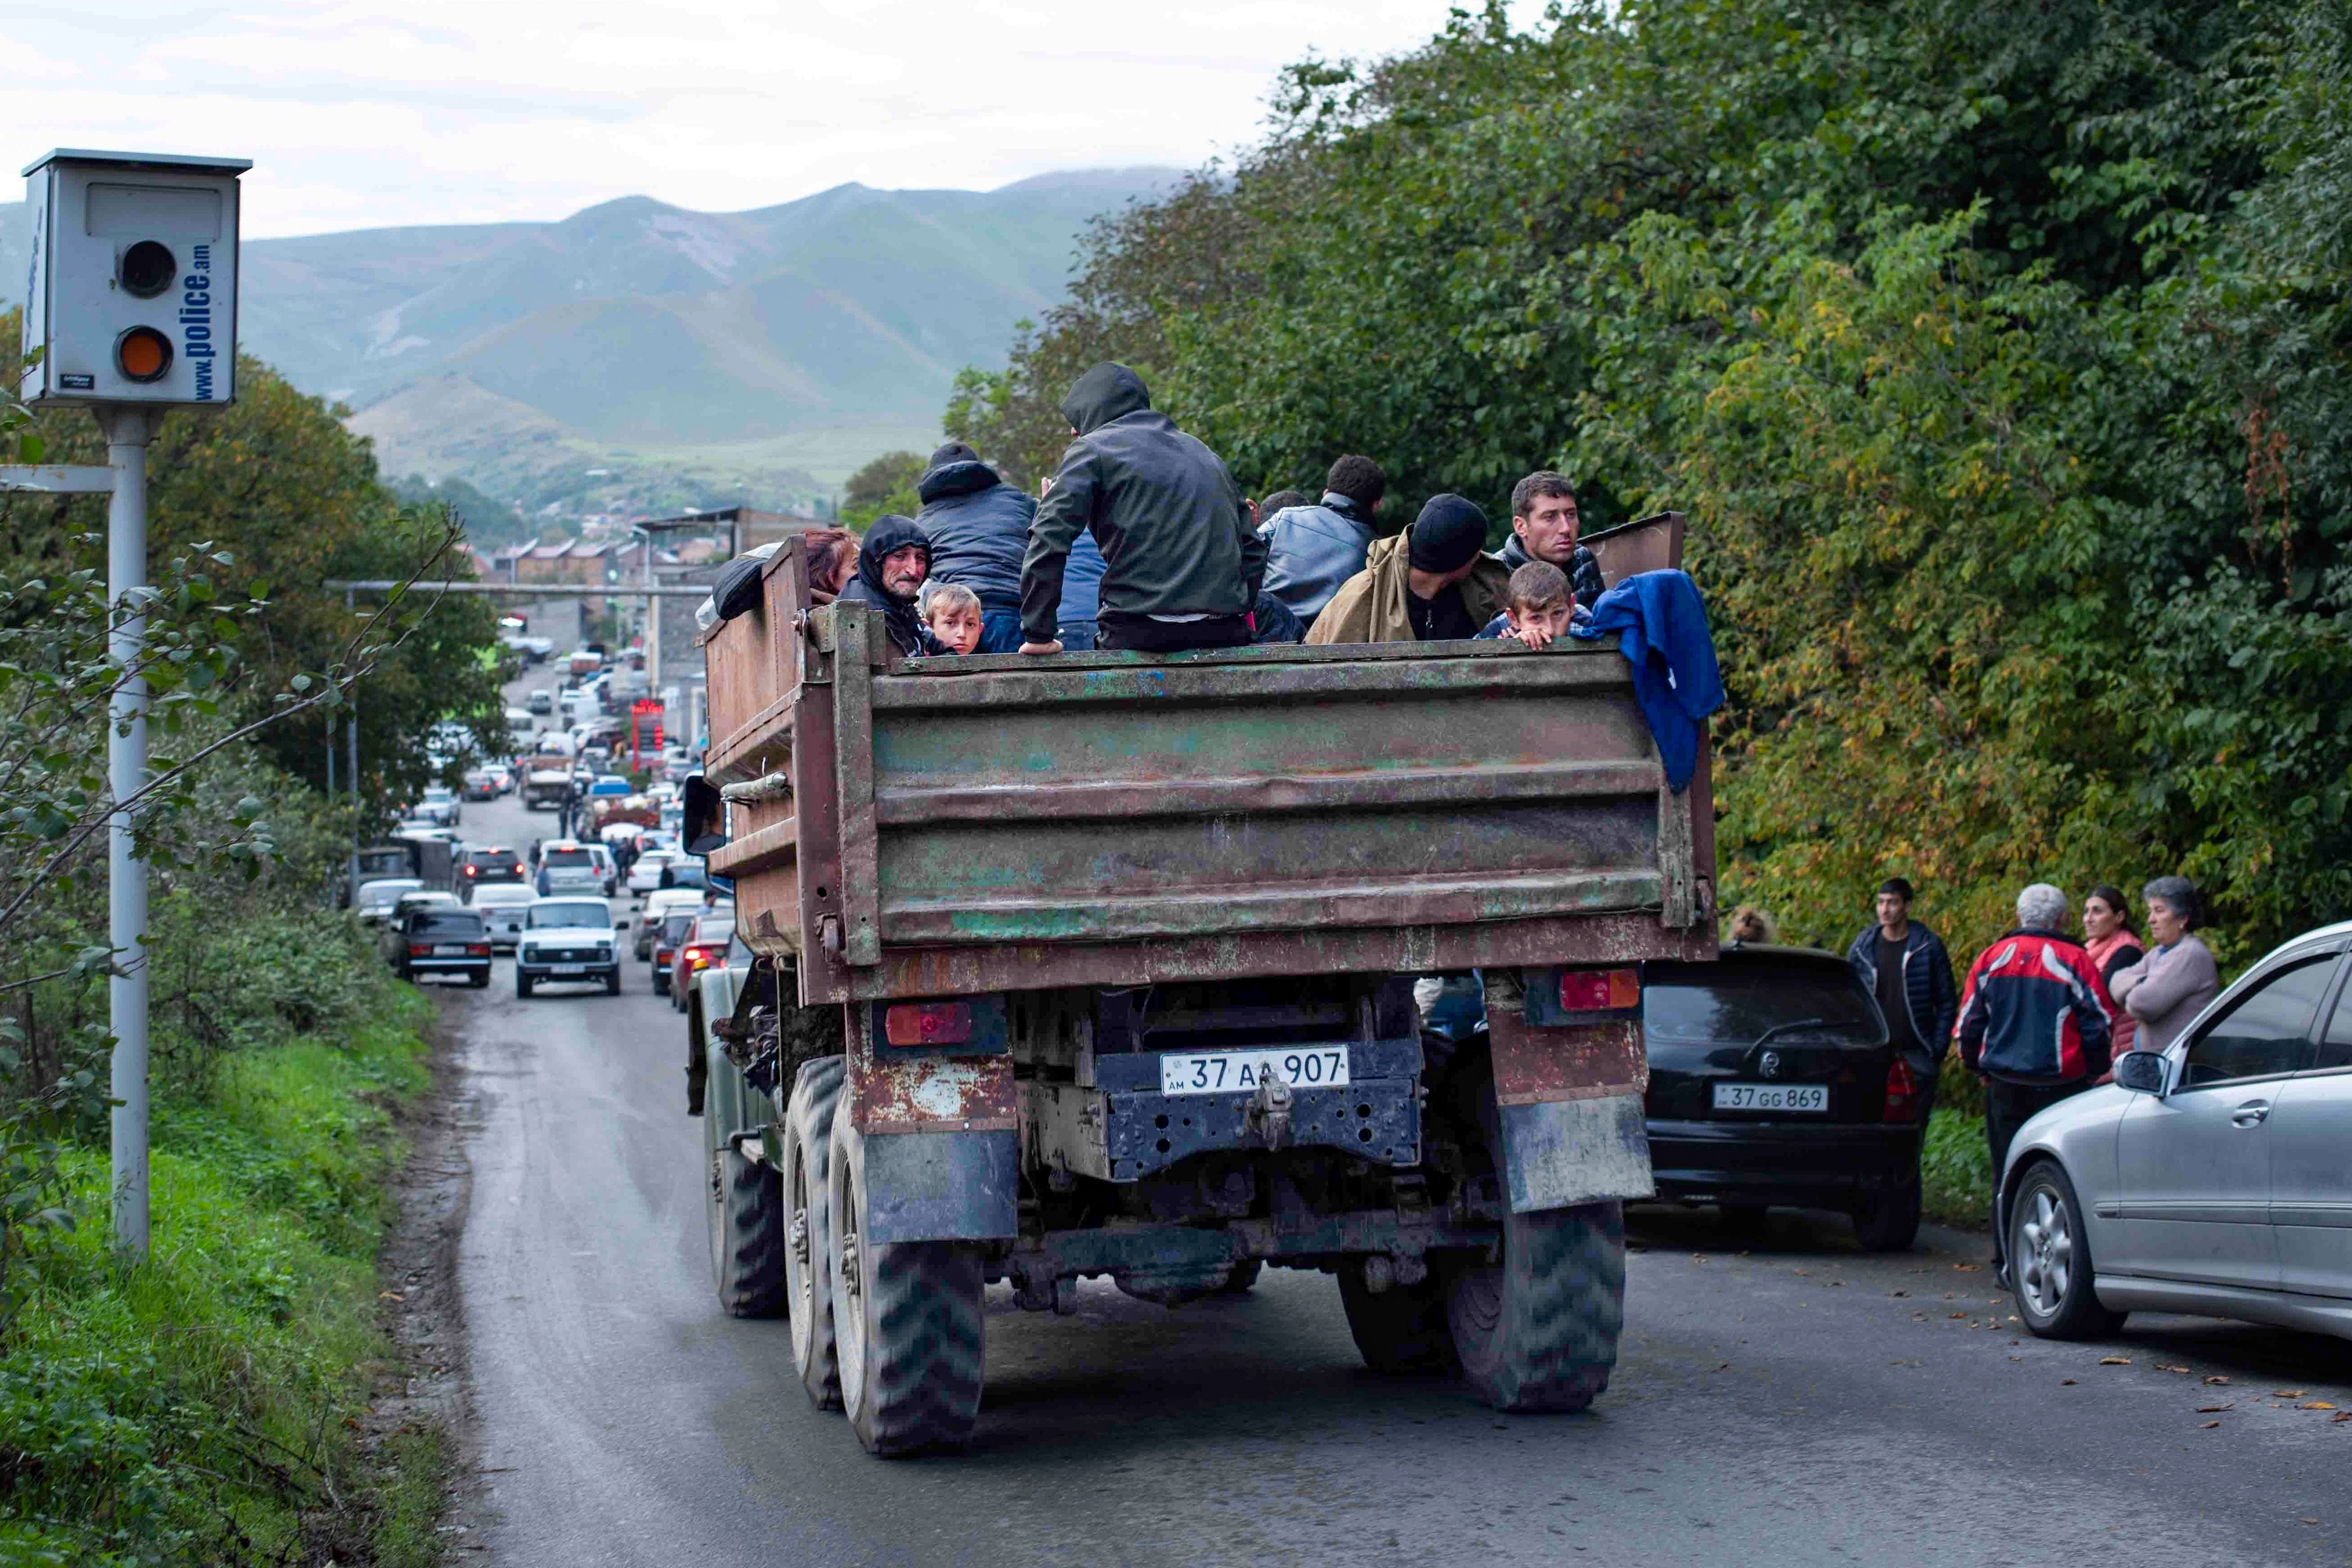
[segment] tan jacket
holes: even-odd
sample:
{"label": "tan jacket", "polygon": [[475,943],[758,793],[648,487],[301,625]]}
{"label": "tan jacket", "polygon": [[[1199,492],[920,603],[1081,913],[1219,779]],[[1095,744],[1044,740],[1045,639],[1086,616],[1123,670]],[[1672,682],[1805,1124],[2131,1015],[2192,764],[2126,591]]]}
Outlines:
{"label": "tan jacket", "polygon": [[[1305,641],[1307,644],[1415,641],[1408,604],[1410,526],[1402,532],[1370,546],[1365,569],[1343,583],[1318,616]],[[1459,586],[1465,607],[1475,627],[1481,627],[1505,609],[1509,570],[1499,561],[1483,553]]]}

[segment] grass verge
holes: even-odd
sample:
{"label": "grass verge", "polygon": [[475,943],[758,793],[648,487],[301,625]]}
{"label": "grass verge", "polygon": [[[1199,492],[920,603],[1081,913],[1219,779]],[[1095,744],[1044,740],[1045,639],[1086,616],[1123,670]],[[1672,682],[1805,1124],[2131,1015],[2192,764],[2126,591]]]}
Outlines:
{"label": "grass verge", "polygon": [[159,1100],[153,1115],[151,1260],[128,1269],[109,1254],[107,1162],[102,1148],[74,1146],[64,1156],[78,1227],[46,1238],[12,1281],[12,1314],[0,1333],[0,1562],[112,1565],[313,1562],[426,1564],[445,1462],[438,1435],[405,1430],[365,1451],[363,1419],[371,1393],[395,1354],[381,1328],[375,1253],[395,1209],[392,1183],[406,1153],[393,1112],[427,1089],[428,1000],[377,974],[351,977],[371,993],[365,1020],[333,1041],[302,1035],[225,1054],[194,1088]]}

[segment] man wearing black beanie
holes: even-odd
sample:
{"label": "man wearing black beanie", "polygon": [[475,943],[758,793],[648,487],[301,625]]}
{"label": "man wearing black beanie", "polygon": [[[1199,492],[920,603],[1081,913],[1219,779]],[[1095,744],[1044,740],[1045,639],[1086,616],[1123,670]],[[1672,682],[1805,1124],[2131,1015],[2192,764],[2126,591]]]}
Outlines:
{"label": "man wearing black beanie", "polygon": [[1482,553],[1488,526],[1483,510],[1465,497],[1445,493],[1429,500],[1404,533],[1373,546],[1365,569],[1342,586],[1309,632],[1307,643],[1470,640],[1503,606],[1509,574],[1498,562]]}

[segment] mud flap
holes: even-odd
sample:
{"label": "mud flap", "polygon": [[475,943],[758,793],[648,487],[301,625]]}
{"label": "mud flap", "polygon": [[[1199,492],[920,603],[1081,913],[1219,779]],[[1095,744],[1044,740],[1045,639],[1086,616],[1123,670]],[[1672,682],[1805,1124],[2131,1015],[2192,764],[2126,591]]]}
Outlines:
{"label": "mud flap", "polygon": [[1612,1199],[1646,1198],[1655,1195],[1643,1101],[1648,1071],[1641,1026],[1631,1019],[1582,1026],[1539,1028],[1523,1022],[1514,1008],[1495,1006],[1489,995],[1490,1041],[1511,1211],[1524,1213]]}
{"label": "mud flap", "polygon": [[864,1221],[865,1239],[870,1243],[1013,1239],[1017,1234],[1017,1132],[1007,1131],[866,1134],[863,1138],[868,1209]]}

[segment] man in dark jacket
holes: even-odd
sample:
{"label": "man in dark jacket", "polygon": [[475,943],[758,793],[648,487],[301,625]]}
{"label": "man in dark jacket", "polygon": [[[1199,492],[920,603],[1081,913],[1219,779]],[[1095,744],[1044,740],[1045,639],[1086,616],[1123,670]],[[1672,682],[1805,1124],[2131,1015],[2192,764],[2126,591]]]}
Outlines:
{"label": "man in dark jacket", "polygon": [[1513,571],[1531,559],[1546,560],[1567,574],[1578,606],[1589,611],[1605,591],[1597,559],[1579,539],[1580,518],[1573,486],[1566,476],[1554,471],[1538,471],[1517,483],[1512,495],[1512,536],[1498,556],[1507,570]]}
{"label": "man in dark jacket", "polygon": [[1020,601],[1022,564],[1037,504],[1030,497],[1005,484],[970,445],[952,441],[935,451],[916,488],[923,505],[916,519],[930,546],[930,575],[935,580],[969,587],[982,601],[982,627],[977,653],[1012,653],[1020,643]]}
{"label": "man in dark jacket", "polygon": [[[1958,1030],[1963,1064],[1985,1079],[1986,1128],[1996,1194],[2016,1132],[2031,1116],[2089,1086],[2109,1071],[2113,1030],[2101,979],[2084,948],[2061,934],[2071,906],[2065,894],[2049,883],[2025,887],[2017,899],[2017,926],[1985,949],[1969,969]],[[1994,1218],[1994,1262],[2004,1264],[2003,1228],[1996,1197]]]}
{"label": "man in dark jacket", "polygon": [[1934,931],[1908,915],[1916,894],[1909,881],[1897,876],[1881,883],[1875,896],[1876,924],[1863,930],[1849,946],[1848,960],[1855,975],[1874,995],[1888,1023],[1892,1044],[1915,1074],[1918,1118],[1924,1124],[1932,1107],[1937,1073],[1950,1041],[1958,1007],[1948,952]]}
{"label": "man in dark jacket", "polygon": [[1268,543],[1264,593],[1280,601],[1299,622],[1302,637],[1341,585],[1364,568],[1368,552],[1376,537],[1375,519],[1385,488],[1384,473],[1372,458],[1353,455],[1340,457],[1329,469],[1320,504],[1270,511],[1259,531]]}
{"label": "man in dark jacket", "polygon": [[1083,375],[1061,405],[1075,434],[1033,524],[1022,577],[1023,653],[1058,653],[1057,621],[1067,557],[1080,529],[1090,530],[1106,560],[1097,621],[1099,648],[1153,651],[1248,645],[1253,637],[1247,615],[1260,591],[1266,549],[1226,467],[1213,451],[1150,407],[1148,391],[1132,370],[1107,361]]}
{"label": "man in dark jacket", "polygon": [[892,643],[903,653],[913,654],[926,651],[925,633],[915,610],[916,599],[929,570],[929,547],[922,530],[913,518],[893,514],[877,519],[860,548],[857,578],[844,588],[839,599],[867,603],[881,609]]}

